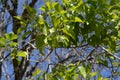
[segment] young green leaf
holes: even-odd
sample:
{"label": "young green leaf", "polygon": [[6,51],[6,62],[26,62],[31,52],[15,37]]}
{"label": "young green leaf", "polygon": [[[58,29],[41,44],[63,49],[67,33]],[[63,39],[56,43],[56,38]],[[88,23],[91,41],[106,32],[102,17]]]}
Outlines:
{"label": "young green leaf", "polygon": [[83,22],[79,17],[75,17],[75,22]]}
{"label": "young green leaf", "polygon": [[9,40],[12,40],[17,39],[18,36],[12,32],[8,34],[5,34],[5,38]]}
{"label": "young green leaf", "polygon": [[87,74],[85,68],[82,66],[78,67],[78,68],[80,72],[83,76],[85,79],[87,76]]}
{"label": "young green leaf", "polygon": [[18,51],[17,54],[17,56],[22,57],[27,57],[28,55],[29,54],[25,51]]}

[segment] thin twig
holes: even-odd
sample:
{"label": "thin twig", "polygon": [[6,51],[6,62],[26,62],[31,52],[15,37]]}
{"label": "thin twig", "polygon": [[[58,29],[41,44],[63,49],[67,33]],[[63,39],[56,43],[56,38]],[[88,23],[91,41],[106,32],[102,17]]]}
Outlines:
{"label": "thin twig", "polygon": [[117,56],[113,54],[107,50],[103,47],[100,46],[104,51],[115,58],[120,60],[120,58]]}
{"label": "thin twig", "polygon": [[44,59],[39,62],[44,62],[51,54],[53,50],[50,50],[50,51]]}
{"label": "thin twig", "polygon": [[36,47],[32,44],[29,42],[27,43],[32,46],[33,49],[36,49]]}

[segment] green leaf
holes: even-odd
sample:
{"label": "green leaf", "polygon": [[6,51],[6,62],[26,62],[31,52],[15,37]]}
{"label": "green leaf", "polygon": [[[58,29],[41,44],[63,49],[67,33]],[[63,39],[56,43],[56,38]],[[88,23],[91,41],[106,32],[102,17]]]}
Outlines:
{"label": "green leaf", "polygon": [[19,44],[16,42],[9,42],[9,46],[11,46],[15,47]]}
{"label": "green leaf", "polygon": [[44,6],[40,7],[40,11],[41,10],[45,12],[45,10],[46,10]]}
{"label": "green leaf", "polygon": [[83,4],[83,2],[84,1],[80,0],[79,1],[77,6],[79,6]]}
{"label": "green leaf", "polygon": [[18,36],[12,32],[8,34],[5,34],[5,38],[9,40],[12,40],[17,39]]}
{"label": "green leaf", "polygon": [[24,33],[21,37],[23,39],[24,38],[31,33],[32,33],[32,31],[28,31]]}
{"label": "green leaf", "polygon": [[18,36],[24,29],[25,31],[25,27],[20,27],[17,31]]}
{"label": "green leaf", "polygon": [[12,59],[15,59],[17,54],[17,50],[18,49],[14,48],[11,53],[10,55]]}
{"label": "green leaf", "polygon": [[65,45],[66,48],[68,45],[69,39],[65,36],[59,36],[58,34],[57,39],[57,40],[60,44],[59,45],[63,47]]}
{"label": "green leaf", "polygon": [[4,37],[0,37],[0,47],[4,47],[6,45],[6,41]]}
{"label": "green leaf", "polygon": [[23,19],[19,16],[15,16],[13,17],[19,20],[21,20]]}
{"label": "green leaf", "polygon": [[39,19],[37,21],[38,24],[40,25],[44,24],[44,19],[42,15],[39,15],[38,17]]}
{"label": "green leaf", "polygon": [[46,5],[49,11],[51,10],[50,2],[48,2],[50,1],[46,2]]}
{"label": "green leaf", "polygon": [[93,77],[97,75],[97,72],[92,72],[90,73],[91,77]]}
{"label": "green leaf", "polygon": [[42,17],[44,16],[40,15],[38,16],[41,21],[45,19]]}
{"label": "green leaf", "polygon": [[83,22],[79,17],[75,17],[75,22]]}
{"label": "green leaf", "polygon": [[43,49],[45,45],[45,40],[44,42],[45,38],[45,35],[36,35],[36,39],[35,37],[36,41],[36,47],[38,48],[42,55],[45,55],[43,53]]}
{"label": "green leaf", "polygon": [[33,8],[27,5],[23,6],[27,9],[28,13],[32,15],[35,14],[36,14],[36,10]]}
{"label": "green leaf", "polygon": [[100,74],[98,77],[98,80],[103,80],[102,76]]}
{"label": "green leaf", "polygon": [[82,66],[78,67],[78,68],[80,72],[83,76],[85,79],[87,76],[86,71],[84,67]]}
{"label": "green leaf", "polygon": [[38,67],[33,73],[32,75],[35,76],[37,76],[41,71]]}
{"label": "green leaf", "polygon": [[28,55],[29,54],[25,51],[18,51],[17,54],[17,56],[22,57],[27,57]]}
{"label": "green leaf", "polygon": [[60,13],[61,15],[67,13],[65,10],[61,10]]}
{"label": "green leaf", "polygon": [[55,28],[50,28],[52,29],[49,29],[50,34],[54,33],[55,32]]}
{"label": "green leaf", "polygon": [[53,2],[52,4],[52,8],[56,8],[55,7],[58,3],[57,2]]}
{"label": "green leaf", "polygon": [[62,29],[64,31],[62,32],[69,36],[74,40],[75,40],[75,35],[72,28],[68,25],[66,27]]}
{"label": "green leaf", "polygon": [[59,4],[56,4],[55,6],[55,10],[59,12],[61,11],[61,8]]}
{"label": "green leaf", "polygon": [[120,32],[117,36],[120,38]]}

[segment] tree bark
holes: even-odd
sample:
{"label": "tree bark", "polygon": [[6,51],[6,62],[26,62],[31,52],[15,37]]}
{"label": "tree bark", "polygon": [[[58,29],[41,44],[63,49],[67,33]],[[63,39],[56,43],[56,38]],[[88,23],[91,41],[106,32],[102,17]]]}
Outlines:
{"label": "tree bark", "polygon": [[[29,63],[30,62],[26,61],[26,59],[22,59],[21,61],[22,61],[19,65],[18,62],[17,58],[19,58],[17,56],[12,60],[13,64],[14,72],[15,80],[22,80],[23,77],[25,72],[26,72],[25,68],[26,70],[29,65]],[[20,21],[17,19],[13,17],[16,16],[17,16],[17,12],[18,6],[17,8],[18,4],[18,0],[11,0],[13,8],[11,11],[11,9],[7,1],[8,0],[3,1],[5,2],[5,6],[3,7],[6,7],[9,12],[9,13],[13,20],[13,26],[12,31],[13,29],[14,34],[17,34],[17,30],[21,27]],[[22,18],[24,19],[28,19],[24,16],[28,14],[27,9],[25,9],[22,14]],[[32,2],[28,5],[32,8],[33,8],[35,4],[37,1],[38,0],[32,0]],[[17,42],[17,39],[15,39],[14,42]],[[24,65],[24,69],[23,67]]]}

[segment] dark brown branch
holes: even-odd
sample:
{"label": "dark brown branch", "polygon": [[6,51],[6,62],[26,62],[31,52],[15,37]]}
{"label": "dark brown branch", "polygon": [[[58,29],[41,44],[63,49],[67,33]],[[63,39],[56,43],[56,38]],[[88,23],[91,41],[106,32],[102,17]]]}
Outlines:
{"label": "dark brown branch", "polygon": [[[15,73],[15,80],[22,80],[22,78],[24,74],[26,72],[26,70],[29,64],[28,64],[29,62],[26,59],[22,59],[23,62],[21,62],[21,64],[18,64],[18,62],[16,58],[18,58],[17,57],[13,59],[14,74]],[[21,27],[20,21],[18,19],[14,18],[14,16],[17,16],[17,6],[18,6],[18,0],[12,0],[13,3],[12,3],[14,8],[13,10],[9,10],[9,12],[13,19],[13,31],[14,33],[17,34],[17,30]],[[37,0],[34,0],[29,4],[30,7],[34,7],[35,4],[37,2]],[[26,19],[24,18],[26,14],[28,14],[28,12],[26,12],[28,10],[26,9],[23,11],[22,17],[23,19]],[[16,40],[14,40],[14,42],[17,42],[17,39]],[[24,67],[24,68],[21,68]],[[25,62],[23,63],[23,62]],[[24,63],[26,63],[24,64]],[[26,50],[26,49],[25,49]]]}
{"label": "dark brown branch", "polygon": [[[25,20],[29,19],[30,18],[28,14],[28,10],[26,9],[25,9],[22,14],[22,18]],[[33,0],[29,5],[29,7],[33,8],[35,4],[37,1],[38,0]]]}
{"label": "dark brown branch", "polygon": [[104,48],[105,47],[99,46],[101,48],[109,55],[110,55],[119,60],[120,60],[120,58],[117,56],[113,54]]}

